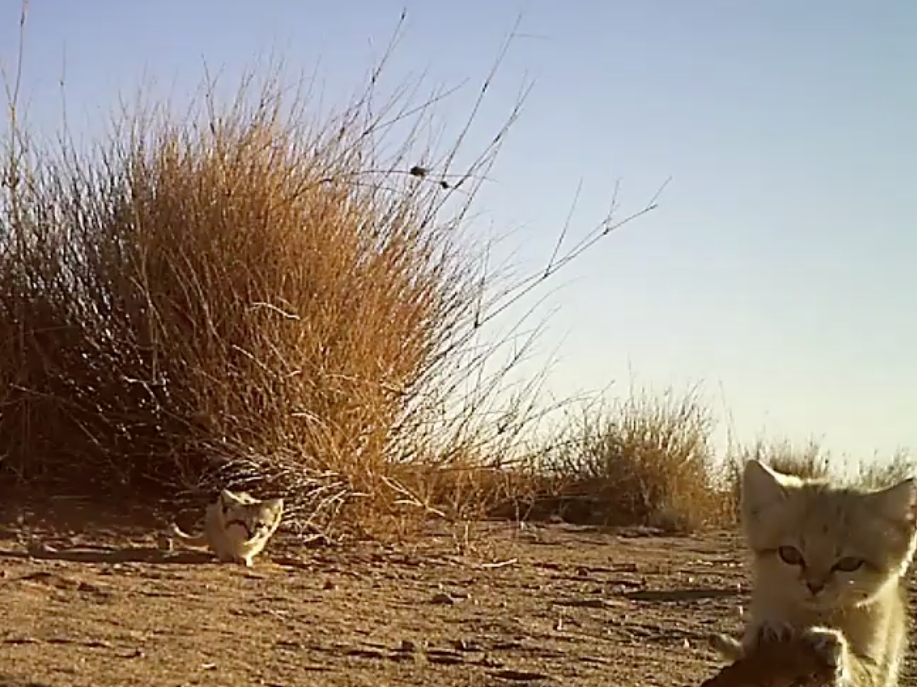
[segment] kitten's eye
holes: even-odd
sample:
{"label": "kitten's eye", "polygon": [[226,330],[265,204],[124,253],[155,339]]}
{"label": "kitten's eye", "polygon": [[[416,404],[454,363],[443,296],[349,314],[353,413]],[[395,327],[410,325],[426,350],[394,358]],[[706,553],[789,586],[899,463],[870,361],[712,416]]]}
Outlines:
{"label": "kitten's eye", "polygon": [[778,550],[778,554],[783,561],[789,565],[800,566],[804,566],[804,559],[799,550],[791,546],[781,546]]}
{"label": "kitten's eye", "polygon": [[836,570],[846,572],[854,572],[864,565],[863,559],[852,557],[844,557],[836,562],[833,567]]}

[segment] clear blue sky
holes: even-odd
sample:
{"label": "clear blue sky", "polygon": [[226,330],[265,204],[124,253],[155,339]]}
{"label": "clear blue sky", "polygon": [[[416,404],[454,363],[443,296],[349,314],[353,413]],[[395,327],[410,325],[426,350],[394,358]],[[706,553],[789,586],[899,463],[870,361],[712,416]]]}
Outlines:
{"label": "clear blue sky", "polygon": [[[767,0],[512,1],[352,0],[338,3],[301,0],[160,0],[156,2],[32,0],[27,32],[24,92],[37,126],[54,126],[61,113],[58,81],[64,76],[70,125],[89,127],[115,105],[119,93],[134,94],[142,79],[154,78],[174,93],[189,93],[199,81],[204,62],[231,78],[274,49],[294,68],[319,74],[331,99],[357,89],[406,8],[406,33],[388,73],[392,81],[426,71],[429,85],[473,82],[448,103],[444,116],[462,118],[520,11],[524,18],[470,147],[494,133],[527,77],[536,80],[534,88],[477,208],[498,229],[514,228],[521,259],[533,266],[547,259],[580,179],[584,184],[572,230],[575,240],[605,214],[616,178],[623,179],[623,211],[636,209],[668,175],[673,177],[657,212],[603,241],[559,276],[550,304],[556,311],[541,345],[543,355],[558,351],[550,387],[561,395],[614,383],[623,391],[632,379],[653,386],[701,382],[742,439],[762,433],[795,439],[822,438],[834,451],[867,457],[917,445],[917,3],[907,0]],[[16,58],[18,3],[10,0],[0,5],[0,56],[7,66]]]}

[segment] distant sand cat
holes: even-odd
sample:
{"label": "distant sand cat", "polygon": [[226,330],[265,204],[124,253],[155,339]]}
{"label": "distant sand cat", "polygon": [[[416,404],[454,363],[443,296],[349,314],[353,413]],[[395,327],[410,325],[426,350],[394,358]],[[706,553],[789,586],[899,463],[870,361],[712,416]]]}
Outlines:
{"label": "distant sand cat", "polygon": [[917,484],[912,478],[880,491],[846,488],[819,480],[805,480],[776,472],[757,461],[749,461],[744,468],[741,511],[745,536],[754,556],[754,584],[750,609],[750,619],[741,642],[721,635],[713,641],[722,654],[733,661],[751,650],[763,636],[782,637],[791,632],[801,633],[824,658],[837,668],[834,685],[849,687],[896,687],[907,646],[908,620],[904,578],[914,555],[917,508]]}
{"label": "distant sand cat", "polygon": [[281,523],[284,504],[281,498],[259,500],[244,492],[234,492],[224,488],[215,502],[208,506],[205,513],[203,532],[197,536],[186,534],[175,524],[171,524],[171,535],[191,546],[208,546],[216,555],[220,561],[239,562],[251,568],[253,558],[262,551]]}

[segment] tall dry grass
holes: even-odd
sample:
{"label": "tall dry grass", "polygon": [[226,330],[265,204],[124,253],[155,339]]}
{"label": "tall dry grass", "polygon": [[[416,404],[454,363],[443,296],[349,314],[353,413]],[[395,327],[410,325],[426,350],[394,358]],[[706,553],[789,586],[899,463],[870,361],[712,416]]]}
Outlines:
{"label": "tall dry grass", "polygon": [[600,402],[580,406],[544,445],[539,455],[539,463],[550,477],[541,479],[541,494],[529,501],[528,508],[540,516],[555,515],[574,521],[608,524],[643,524],[674,531],[720,524],[730,508],[728,495],[716,485],[717,466],[711,436],[714,418],[695,388],[681,393],[670,390],[660,395],[638,390],[612,403]]}
{"label": "tall dry grass", "polygon": [[759,460],[779,472],[808,479],[820,479],[838,476],[839,472],[830,455],[818,442],[813,440],[799,446],[788,440],[769,440],[759,439],[749,446],[741,447],[733,458],[738,470],[748,460]]}
{"label": "tall dry grass", "polygon": [[17,107],[18,81],[12,91],[0,203],[0,475],[6,486],[89,496],[198,494],[229,486],[285,495],[301,525],[346,511],[350,521],[377,527],[430,513],[467,518],[520,487],[502,468],[516,457],[527,424],[538,418],[536,378],[511,391],[506,381],[533,337],[518,342],[519,322],[506,338],[488,339],[483,333],[491,322],[597,240],[656,206],[654,202],[618,223],[607,217],[585,240],[535,274],[507,283],[488,270],[487,253],[469,238],[467,213],[519,109],[512,110],[484,149],[461,169],[455,161],[494,74],[487,76],[471,115],[452,146],[422,146],[436,98],[417,103],[408,87],[381,102],[377,87],[384,59],[364,92],[339,111],[318,118],[308,98],[276,77],[244,80],[233,101],[222,102],[212,82],[180,117],[162,103],[123,109],[105,136],[84,148],[64,137],[51,146],[32,140]]}
{"label": "tall dry grass", "polygon": [[880,489],[890,487],[908,478],[917,478],[917,462],[908,451],[902,449],[895,452],[888,461],[875,461],[859,463],[855,479],[858,485],[871,489]]}
{"label": "tall dry grass", "polygon": [[742,469],[748,460],[759,460],[778,471],[810,479],[828,479],[837,483],[871,489],[883,488],[917,475],[917,463],[903,450],[888,459],[838,461],[816,440],[804,444],[761,438],[747,445],[732,445],[719,452],[715,447],[716,417],[697,387],[680,392],[637,390],[621,398],[566,407],[567,417],[546,437],[532,455],[533,462],[525,475],[513,473],[520,488],[509,494],[495,511],[496,515],[542,519],[556,518],[580,523],[653,526],[668,531],[687,531],[708,528],[732,527],[738,522]]}
{"label": "tall dry grass", "polygon": [[[0,443],[4,474],[23,483],[94,495],[115,489],[208,488],[227,483],[313,495],[311,503],[368,502],[371,509],[398,498],[399,461],[434,461],[438,456],[402,455],[420,443],[403,439],[428,418],[447,364],[464,342],[480,307],[482,271],[457,226],[471,199],[411,171],[412,135],[383,161],[376,152],[388,122],[403,116],[407,103],[392,103],[378,114],[366,96],[326,122],[312,122],[306,102],[289,98],[279,83],[268,79],[257,90],[247,81],[232,104],[221,108],[208,96],[180,120],[155,107],[126,114],[98,146],[83,152],[65,140],[58,149],[36,148],[19,127],[8,142],[0,214]],[[485,156],[464,173],[470,177],[489,161]]]}

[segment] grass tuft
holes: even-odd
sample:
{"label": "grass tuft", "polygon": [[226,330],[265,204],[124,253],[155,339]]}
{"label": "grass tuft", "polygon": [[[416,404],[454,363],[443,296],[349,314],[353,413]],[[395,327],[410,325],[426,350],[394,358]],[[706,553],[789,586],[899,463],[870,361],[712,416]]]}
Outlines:
{"label": "grass tuft", "polygon": [[31,140],[17,104],[19,84],[8,90],[10,123],[0,174],[0,481],[9,488],[88,497],[198,499],[226,486],[287,497],[290,521],[304,528],[338,520],[364,531],[400,531],[428,515],[460,520],[480,515],[530,478],[505,468],[517,461],[527,428],[544,414],[537,401],[540,378],[510,383],[510,374],[525,358],[539,330],[523,327],[529,310],[497,337],[485,333],[511,316],[512,306],[606,234],[655,208],[655,201],[620,221],[608,217],[567,253],[554,252],[547,267],[513,282],[490,271],[488,249],[470,230],[469,210],[521,106],[520,100],[482,152],[470,158],[461,150],[481,100],[451,145],[423,145],[439,96],[417,103],[412,88],[400,88],[387,101],[378,94],[383,61],[364,91],[342,110],[319,116],[302,89],[288,89],[275,73],[260,81],[247,76],[229,101],[212,81],[179,117],[163,104],[122,109],[106,134],[85,148],[64,137],[49,146]]}
{"label": "grass tuft", "polygon": [[[459,224],[470,198],[409,171],[417,151],[413,130],[382,159],[391,119],[398,119],[409,104],[393,102],[378,115],[369,93],[318,127],[309,116],[308,104],[269,79],[257,89],[247,80],[232,103],[219,107],[210,84],[187,118],[176,119],[161,109],[138,109],[117,121],[108,137],[86,153],[64,140],[56,150],[32,147],[20,128],[8,142],[0,209],[0,445],[4,475],[20,483],[71,493],[210,491],[224,484],[286,494],[310,513],[349,506],[366,512],[392,509],[412,490],[402,464],[442,463],[443,453],[431,454],[423,431],[443,394],[444,368],[455,360],[479,311],[482,278],[476,254],[463,243]],[[484,156],[463,173],[469,184]]]}
{"label": "grass tuft", "polygon": [[775,470],[784,474],[794,475],[806,479],[825,479],[834,476],[836,471],[832,469],[831,455],[816,441],[811,441],[800,447],[786,440],[769,442],[759,439],[752,446],[742,449],[737,459],[739,466],[752,459],[759,460]]}
{"label": "grass tuft", "polygon": [[550,478],[541,480],[541,493],[530,501],[528,509],[538,517],[555,515],[571,521],[606,524],[647,525],[671,531],[687,530],[719,523],[729,508],[722,490],[715,485],[715,463],[710,439],[713,417],[694,389],[682,394],[671,391],[658,396],[642,390],[612,405],[583,405],[542,448],[538,456]]}

